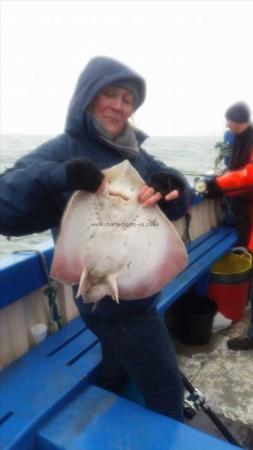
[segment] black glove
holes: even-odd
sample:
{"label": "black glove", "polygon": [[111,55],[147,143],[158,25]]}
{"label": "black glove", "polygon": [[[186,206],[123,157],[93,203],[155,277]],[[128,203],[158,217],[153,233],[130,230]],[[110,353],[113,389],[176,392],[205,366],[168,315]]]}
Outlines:
{"label": "black glove", "polygon": [[80,158],[75,158],[67,162],[66,166],[67,184],[67,188],[70,190],[85,190],[91,192],[96,192],[105,176],[101,170],[97,166],[93,161],[88,158],[84,157],[78,157]]}
{"label": "black glove", "polygon": [[209,180],[205,180],[206,185],[206,189],[204,193],[204,197],[207,198],[215,199],[216,198],[220,198],[223,196],[223,192],[222,191],[216,183],[215,180],[215,178]]}
{"label": "black glove", "polygon": [[[167,168],[154,173],[146,183],[148,185],[154,188],[155,192],[160,192],[162,195],[162,199],[157,203],[169,219],[173,220],[177,220],[181,217],[185,215],[190,205],[191,193],[190,187],[187,179],[176,170],[171,168]],[[174,190],[178,190],[180,195],[177,199],[170,201],[166,201],[164,198],[167,194]]]}
{"label": "black glove", "polygon": [[174,169],[169,168],[154,173],[147,182],[146,184],[154,188],[155,191],[161,193],[164,198],[170,191],[177,190],[179,191],[179,193],[183,192],[188,184],[186,179],[178,172]]}

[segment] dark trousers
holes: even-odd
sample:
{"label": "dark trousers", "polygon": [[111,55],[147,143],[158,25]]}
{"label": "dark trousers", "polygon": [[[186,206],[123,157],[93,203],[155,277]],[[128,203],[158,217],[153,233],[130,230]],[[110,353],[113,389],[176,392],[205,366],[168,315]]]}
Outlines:
{"label": "dark trousers", "polygon": [[108,322],[97,319],[95,314],[85,314],[79,302],[79,310],[83,319],[87,326],[99,339],[102,345],[103,357],[99,385],[109,390],[119,393],[127,374],[132,378],[143,396],[146,407],[164,415],[171,417],[179,421],[183,421],[183,387],[181,377],[178,368],[175,354],[168,331],[162,320],[158,316],[156,310],[152,309],[114,322]]}
{"label": "dark trousers", "polygon": [[251,279],[251,285],[249,299],[251,307],[251,320],[249,328],[247,333],[249,338],[253,340],[253,272],[252,270]]}

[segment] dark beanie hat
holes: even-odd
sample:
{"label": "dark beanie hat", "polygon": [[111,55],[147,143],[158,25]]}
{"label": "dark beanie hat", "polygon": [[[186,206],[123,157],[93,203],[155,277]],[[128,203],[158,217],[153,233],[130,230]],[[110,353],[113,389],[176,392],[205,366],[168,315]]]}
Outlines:
{"label": "dark beanie hat", "polygon": [[237,102],[229,107],[225,114],[226,119],[234,122],[239,123],[249,122],[250,120],[250,116],[251,112],[249,107],[246,103],[242,102]]}

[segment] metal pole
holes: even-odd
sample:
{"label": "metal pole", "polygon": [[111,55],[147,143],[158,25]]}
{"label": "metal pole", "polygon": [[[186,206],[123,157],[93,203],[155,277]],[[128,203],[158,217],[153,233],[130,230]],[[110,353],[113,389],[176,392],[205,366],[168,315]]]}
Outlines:
{"label": "metal pole", "polygon": [[207,404],[205,398],[202,393],[191,384],[191,383],[181,371],[181,374],[183,382],[185,388],[193,397],[193,402],[196,404],[197,408],[201,407],[202,409],[208,416],[217,427],[223,435],[229,442],[242,448],[243,448],[239,442],[237,440],[226,427],[218,417]]}

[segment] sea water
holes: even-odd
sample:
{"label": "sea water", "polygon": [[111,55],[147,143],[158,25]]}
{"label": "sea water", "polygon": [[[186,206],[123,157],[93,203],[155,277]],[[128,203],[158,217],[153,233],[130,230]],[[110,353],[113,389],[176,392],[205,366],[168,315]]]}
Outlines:
{"label": "sea water", "polygon": [[[157,158],[163,161],[169,166],[173,167],[183,172],[191,182],[196,176],[209,172],[214,169],[214,161],[217,154],[215,147],[215,143],[220,140],[217,136],[210,136],[206,137],[154,137],[147,139],[143,145],[144,149]],[[0,166],[0,173],[13,166],[16,160],[34,149],[39,145],[51,139],[54,136],[24,135],[3,135],[1,139]],[[21,237],[12,237],[10,241],[0,234],[0,255],[9,254],[17,250],[21,250],[34,249],[38,243],[51,238],[50,231]]]}

